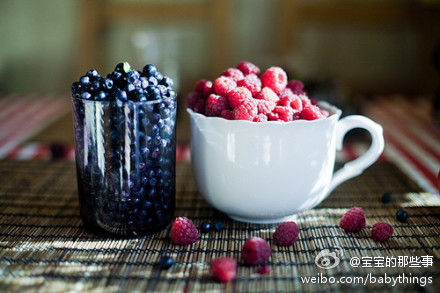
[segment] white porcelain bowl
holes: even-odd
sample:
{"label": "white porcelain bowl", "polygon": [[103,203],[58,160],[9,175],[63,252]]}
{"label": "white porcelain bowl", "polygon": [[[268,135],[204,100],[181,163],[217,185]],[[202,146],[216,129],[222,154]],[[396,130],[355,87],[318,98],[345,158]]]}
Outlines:
{"label": "white porcelain bowl", "polygon": [[[317,205],[340,183],[362,173],[364,169],[374,163],[383,151],[384,145],[382,126],[365,117],[356,115],[346,117],[340,120],[341,110],[322,102],[320,105],[331,113],[329,117],[312,121],[300,120],[285,122],[272,121],[261,123],[240,120],[232,121],[216,117],[207,117],[187,109],[191,122],[191,151],[193,171],[198,190],[210,204],[237,220],[252,223],[274,223],[283,221],[289,216]],[[372,137],[372,144],[368,151],[356,160],[346,163],[344,167],[333,174],[336,149],[341,150],[344,135],[350,130],[358,127],[368,129]]]}

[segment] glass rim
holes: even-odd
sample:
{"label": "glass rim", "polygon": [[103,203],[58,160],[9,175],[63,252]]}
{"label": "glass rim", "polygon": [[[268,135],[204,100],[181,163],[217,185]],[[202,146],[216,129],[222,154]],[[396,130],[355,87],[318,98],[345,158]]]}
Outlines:
{"label": "glass rim", "polygon": [[[123,104],[133,103],[134,104],[154,104],[162,102],[163,102],[167,99],[162,97],[163,98],[155,100],[147,101],[135,101],[129,100],[127,99],[126,101],[120,100]],[[82,101],[92,103],[114,103],[117,101],[115,100],[101,100],[103,101],[95,100],[88,100],[81,98],[74,97],[73,94],[71,97],[72,101],[78,100],[76,101]],[[174,101],[177,99],[177,95],[176,98],[171,99],[169,99]]]}

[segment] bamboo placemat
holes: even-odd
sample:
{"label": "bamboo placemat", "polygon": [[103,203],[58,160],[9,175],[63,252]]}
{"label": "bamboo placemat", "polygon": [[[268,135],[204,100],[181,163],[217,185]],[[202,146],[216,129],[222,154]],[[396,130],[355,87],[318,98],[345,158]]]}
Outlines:
{"label": "bamboo placemat", "polygon": [[[205,220],[222,219],[226,225],[223,231],[204,234],[194,245],[181,247],[170,244],[166,230],[147,237],[127,239],[105,238],[93,234],[83,228],[78,213],[75,168],[71,162],[0,161],[0,291],[39,291],[43,292],[90,291],[137,291],[172,292],[215,291],[272,292],[357,290],[440,291],[440,266],[440,209],[432,195],[424,193],[392,164],[385,162],[375,164],[362,175],[345,183],[338,188],[317,208],[297,215],[295,220],[301,229],[299,239],[292,248],[277,247],[272,240],[272,234],[276,226],[246,224],[232,221],[209,206],[197,193],[192,177],[189,164],[177,164],[177,216],[189,216],[198,225]],[[257,268],[239,265],[236,281],[220,285],[210,277],[208,264],[212,257],[227,256],[239,259],[242,244],[250,236],[258,236],[267,240],[272,246],[271,271],[269,275],[259,276],[254,273]],[[392,278],[404,274],[411,278],[433,277],[433,283],[424,287],[407,280],[407,284],[364,284],[305,284],[300,277],[317,276],[321,273],[326,277],[366,277],[370,272],[372,277],[380,277],[385,273]],[[352,257],[366,258],[393,258],[432,255],[433,265],[419,268],[406,267],[354,268],[349,264]],[[363,207],[367,218],[367,227],[357,234],[347,234],[338,227],[339,219],[346,209],[355,205]],[[343,254],[339,265],[329,270],[317,268],[314,257],[324,249],[334,251],[336,247],[342,248]],[[385,243],[378,243],[369,238],[369,229],[376,221],[385,221],[392,224],[395,230],[393,238]],[[154,265],[164,253],[173,256],[177,263],[167,271],[160,271]],[[399,207],[405,208],[411,216],[406,224],[398,222],[394,215]],[[384,191],[393,191],[393,202],[386,204],[380,202],[379,198]]]}

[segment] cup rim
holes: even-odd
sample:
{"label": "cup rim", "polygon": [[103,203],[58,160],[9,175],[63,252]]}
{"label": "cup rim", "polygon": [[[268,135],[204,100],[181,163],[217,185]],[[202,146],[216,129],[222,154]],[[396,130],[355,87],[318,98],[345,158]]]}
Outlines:
{"label": "cup rim", "polygon": [[[160,99],[148,101],[136,101],[128,100],[124,101],[120,100],[123,104],[143,104],[141,105],[148,104],[153,104],[160,103],[166,100],[165,98],[162,98]],[[73,96],[71,96],[71,100],[74,101],[83,101],[89,103],[103,103],[108,104],[113,103],[116,101],[114,100],[105,100],[101,101],[97,100],[87,100],[82,98],[78,98]],[[176,98],[172,99],[175,100],[176,100]]]}
{"label": "cup rim", "polygon": [[190,115],[191,117],[195,117],[201,119],[205,119],[215,121],[215,120],[220,121],[224,121],[224,123],[236,123],[234,124],[240,123],[259,126],[268,124],[275,125],[291,125],[295,123],[298,124],[306,124],[319,123],[323,121],[328,121],[335,118],[335,116],[338,120],[342,113],[342,110],[331,104],[327,102],[323,101],[319,101],[318,104],[320,107],[326,110],[329,110],[332,114],[327,117],[314,120],[304,120],[302,119],[285,122],[283,121],[268,121],[261,123],[257,123],[252,121],[244,120],[230,120],[220,117],[205,116],[205,115],[195,112],[191,108],[186,108],[186,110]]}

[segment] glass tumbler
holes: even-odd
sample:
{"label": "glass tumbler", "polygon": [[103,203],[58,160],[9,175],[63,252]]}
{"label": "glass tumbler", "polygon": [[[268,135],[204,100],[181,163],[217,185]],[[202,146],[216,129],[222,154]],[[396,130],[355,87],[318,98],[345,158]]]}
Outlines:
{"label": "glass tumbler", "polygon": [[115,100],[111,101],[93,101],[75,98],[72,98],[74,126],[75,150],[80,210],[81,216],[86,226],[92,229],[120,235],[141,235],[164,228],[172,220],[175,207],[175,121],[177,104],[175,99],[167,99],[139,102]]}

